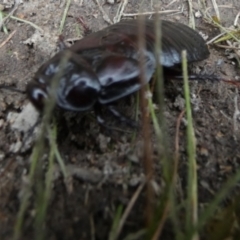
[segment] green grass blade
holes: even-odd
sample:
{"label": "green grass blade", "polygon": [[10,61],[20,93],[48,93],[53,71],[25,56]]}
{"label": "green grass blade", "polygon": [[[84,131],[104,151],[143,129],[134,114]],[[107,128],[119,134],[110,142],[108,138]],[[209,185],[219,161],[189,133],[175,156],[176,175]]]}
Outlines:
{"label": "green grass blade", "polygon": [[[189,231],[194,226],[196,226],[198,219],[198,197],[197,178],[197,174],[196,151],[196,143],[193,124],[191,108],[190,93],[188,81],[188,73],[187,64],[186,51],[182,51],[182,69],[184,81],[184,92],[186,108],[187,122],[187,141],[188,163],[188,181],[187,198],[186,215],[186,230]],[[197,233],[192,239],[197,239]]]}

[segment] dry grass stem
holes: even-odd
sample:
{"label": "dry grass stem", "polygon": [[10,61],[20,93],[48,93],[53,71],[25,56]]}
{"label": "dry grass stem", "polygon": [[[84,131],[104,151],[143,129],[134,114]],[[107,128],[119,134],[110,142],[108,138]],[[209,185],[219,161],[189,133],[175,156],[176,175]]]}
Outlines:
{"label": "dry grass stem", "polygon": [[15,30],[11,33],[10,33],[8,37],[0,44],[0,48],[2,48],[13,36],[16,32],[16,30]]}
{"label": "dry grass stem", "polygon": [[179,132],[181,121],[185,112],[185,110],[183,110],[179,115],[178,119],[177,120],[176,128],[175,143],[175,156],[174,167],[173,180],[173,184],[175,183],[176,179],[178,166],[179,156]]}
{"label": "dry grass stem", "polygon": [[227,49],[240,50],[240,47],[229,46],[218,44],[215,45],[220,48]]}
{"label": "dry grass stem", "polygon": [[95,240],[95,235],[96,235],[95,231],[95,227],[93,215],[91,214],[89,218],[91,230],[91,240]]}
{"label": "dry grass stem", "polygon": [[68,0],[64,9],[63,16],[61,20],[59,30],[59,34],[61,34],[63,30],[64,25],[66,20],[67,14],[69,10],[71,2],[71,0]]}
{"label": "dry grass stem", "polygon": [[151,183],[151,179],[153,175],[153,171],[152,146],[151,139],[150,126],[148,106],[148,100],[145,96],[146,91],[148,86],[144,85],[146,81],[145,76],[144,54],[143,50],[146,48],[146,40],[144,37],[145,31],[146,31],[144,22],[145,18],[143,16],[139,18],[138,29],[138,46],[140,50],[139,55],[140,78],[140,82],[143,86],[140,90],[140,101],[142,113],[142,130],[144,142],[143,159],[144,172],[148,180],[147,182],[146,195],[146,206],[145,210],[146,218],[147,225],[151,224],[152,219],[153,215],[153,202],[154,194],[153,189]]}
{"label": "dry grass stem", "polygon": [[223,33],[221,33],[213,38],[207,42],[207,46],[208,45],[212,43],[216,40],[226,34],[225,33],[224,31]]}
{"label": "dry grass stem", "polygon": [[[178,165],[179,155],[179,130],[182,118],[185,112],[185,110],[183,110],[179,115],[178,119],[177,120],[176,130],[175,143],[175,158],[173,172],[172,181],[172,185],[173,187],[176,181]],[[169,198],[164,209],[163,214],[161,220],[158,225],[156,232],[155,232],[153,237],[152,240],[158,240],[161,235],[162,230],[167,219],[170,208],[170,200]]]}
{"label": "dry grass stem", "polygon": [[233,4],[228,4],[230,5],[218,5],[218,8],[225,8],[231,9],[235,8],[231,5]]}
{"label": "dry grass stem", "polygon": [[103,19],[110,24],[113,24],[113,22],[106,13],[103,8],[99,2],[99,0],[95,0],[96,4],[98,5],[99,9],[103,15]]}
{"label": "dry grass stem", "polygon": [[216,0],[212,0],[212,5],[213,3],[214,10],[219,21],[220,22],[221,22],[219,10]]}
{"label": "dry grass stem", "polygon": [[116,23],[120,21],[122,16],[123,16],[123,13],[128,3],[128,0],[125,0],[121,1],[121,2],[119,6],[116,14],[116,15],[113,20],[114,23]]}
{"label": "dry grass stem", "polygon": [[170,7],[173,3],[177,2],[179,0],[172,0],[167,6],[166,4],[166,8]]}
{"label": "dry grass stem", "polygon": [[240,12],[239,11],[235,18],[234,23],[234,27],[237,27],[238,23],[238,20],[240,16]]}
{"label": "dry grass stem", "polygon": [[189,10],[189,26],[194,29],[195,29],[195,20],[193,12],[193,7],[192,0],[188,0]]}
{"label": "dry grass stem", "polygon": [[121,232],[125,222],[126,222],[126,220],[130,213],[135,203],[143,189],[144,185],[145,187],[146,181],[144,181],[140,184],[142,185],[139,185],[137,189],[130,200],[119,222],[119,223],[118,227],[116,231],[116,235],[115,240],[117,240]]}
{"label": "dry grass stem", "polygon": [[35,24],[29,21],[13,16],[10,16],[11,19],[21,22],[31,25],[33,28],[37,29],[40,33],[44,33],[43,29],[38,26]]}
{"label": "dry grass stem", "polygon": [[156,240],[160,239],[161,234],[165,223],[168,216],[169,211],[170,207],[170,201],[168,200],[165,206],[162,217],[158,225],[157,229],[154,234],[153,238],[150,240]]}
{"label": "dry grass stem", "polygon": [[122,16],[127,17],[131,17],[145,15],[161,14],[177,13],[181,13],[181,11],[177,10],[166,10],[162,11],[155,11],[149,12],[133,13],[123,13]]}

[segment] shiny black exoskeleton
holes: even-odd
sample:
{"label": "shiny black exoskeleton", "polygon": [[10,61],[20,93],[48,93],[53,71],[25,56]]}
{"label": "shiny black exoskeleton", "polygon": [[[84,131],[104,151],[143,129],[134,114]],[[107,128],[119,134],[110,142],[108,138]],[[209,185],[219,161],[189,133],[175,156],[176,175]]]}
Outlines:
{"label": "shiny black exoskeleton", "polygon": [[[34,79],[27,86],[27,93],[29,98],[37,109],[42,110],[44,105],[44,99],[49,97],[49,91],[54,78],[56,81],[56,89],[54,89],[56,96],[56,105],[63,109],[74,111],[84,111],[92,109],[96,104],[105,105],[110,105],[115,101],[124,97],[140,89],[141,85],[139,77],[140,73],[139,61],[140,57],[140,52],[138,46],[138,26],[139,22],[136,20],[125,20],[99,31],[91,34],[77,42],[72,46],[63,50],[57,54],[51,59],[40,67],[36,74]],[[155,24],[153,20],[145,20],[145,33],[146,49],[143,50],[145,71],[145,83],[149,82],[156,69],[157,64],[161,64],[164,68],[171,68],[181,63],[181,54],[182,50],[187,50],[187,58],[188,62],[200,61],[208,57],[209,53],[208,49],[202,37],[194,30],[183,24],[166,21],[161,20],[162,49],[160,57],[155,55]],[[115,115],[119,114],[111,108],[110,109]]]}

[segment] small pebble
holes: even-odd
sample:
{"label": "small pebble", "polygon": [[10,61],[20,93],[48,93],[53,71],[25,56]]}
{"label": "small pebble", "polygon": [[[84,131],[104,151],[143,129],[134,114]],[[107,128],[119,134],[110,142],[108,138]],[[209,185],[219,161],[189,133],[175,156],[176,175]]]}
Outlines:
{"label": "small pebble", "polygon": [[11,124],[11,129],[16,130],[20,132],[27,132],[35,125],[38,120],[39,116],[39,114],[35,108],[30,103],[25,106],[24,107],[21,113],[9,113],[8,118],[8,119]]}
{"label": "small pebble", "polygon": [[224,60],[222,59],[218,59],[217,62],[217,66],[221,66],[224,62]]}
{"label": "small pebble", "polygon": [[1,162],[4,158],[5,156],[5,153],[1,151],[0,152],[0,160]]}
{"label": "small pebble", "polygon": [[202,16],[201,12],[200,11],[196,11],[195,14],[196,19],[197,18],[201,18]]}
{"label": "small pebble", "polygon": [[209,156],[209,153],[207,148],[203,147],[201,147],[200,150],[200,155],[207,157]]}
{"label": "small pebble", "polygon": [[114,4],[115,2],[115,0],[107,0],[105,1],[109,4]]}
{"label": "small pebble", "polygon": [[3,11],[4,9],[4,7],[1,3],[0,5],[0,11]]}

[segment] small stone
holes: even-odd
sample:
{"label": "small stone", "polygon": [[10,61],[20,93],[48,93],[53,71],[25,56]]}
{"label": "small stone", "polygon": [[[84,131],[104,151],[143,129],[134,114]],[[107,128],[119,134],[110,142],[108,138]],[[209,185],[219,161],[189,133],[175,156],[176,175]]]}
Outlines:
{"label": "small stone", "polygon": [[22,142],[21,141],[17,141],[16,143],[11,144],[10,148],[10,152],[15,153],[19,152],[22,146]]}
{"label": "small stone", "polygon": [[131,178],[128,183],[130,187],[135,187],[142,183],[145,179],[145,176],[142,174],[139,175],[133,174]]}
{"label": "small stone", "polygon": [[107,0],[105,1],[109,4],[114,4],[115,2],[115,0]]}
{"label": "small stone", "polygon": [[210,37],[206,34],[200,31],[199,33],[205,41]]}
{"label": "small stone", "polygon": [[201,18],[202,16],[201,12],[200,11],[196,11],[195,14],[196,19],[197,18]]}
{"label": "small stone", "polygon": [[31,103],[28,103],[24,108],[22,112],[18,114],[14,113],[9,114],[8,118],[11,124],[11,128],[20,132],[28,132],[37,122],[39,117],[39,113],[37,111],[33,106]]}
{"label": "small stone", "polygon": [[224,60],[222,59],[218,59],[216,65],[218,66],[222,66],[224,62]]}
{"label": "small stone", "polygon": [[3,11],[4,9],[4,7],[1,3],[0,5],[0,11]]}
{"label": "small stone", "polygon": [[0,152],[0,160],[1,162],[4,158],[5,156],[5,153],[1,151]]}
{"label": "small stone", "polygon": [[183,110],[185,107],[185,99],[180,95],[178,95],[175,99],[175,101],[173,105],[175,105],[173,106],[179,109],[179,110]]}
{"label": "small stone", "polygon": [[110,162],[106,162],[103,168],[103,172],[104,176],[108,176],[113,174],[113,169],[109,163]]}
{"label": "small stone", "polygon": [[128,157],[129,160],[134,163],[138,164],[139,162],[139,157],[135,154],[130,154]]}
{"label": "small stone", "polygon": [[200,150],[200,155],[207,157],[209,154],[208,149],[204,147],[201,147]]}
{"label": "small stone", "polygon": [[134,187],[138,186],[141,180],[142,179],[137,176],[133,176],[129,181],[129,186]]}

